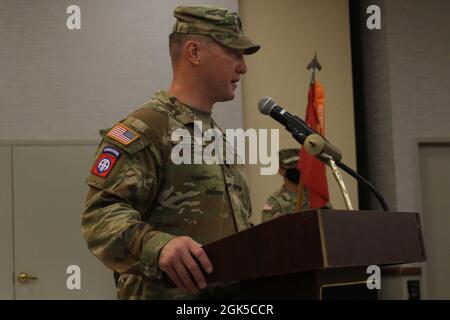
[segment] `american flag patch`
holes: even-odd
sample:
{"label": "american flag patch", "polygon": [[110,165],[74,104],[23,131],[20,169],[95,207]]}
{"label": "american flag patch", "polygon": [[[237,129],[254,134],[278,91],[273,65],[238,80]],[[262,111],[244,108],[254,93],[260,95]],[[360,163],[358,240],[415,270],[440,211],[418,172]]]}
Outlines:
{"label": "american flag patch", "polygon": [[125,145],[128,145],[141,136],[135,132],[124,125],[120,123],[115,125],[111,131],[106,135],[120,142]]}

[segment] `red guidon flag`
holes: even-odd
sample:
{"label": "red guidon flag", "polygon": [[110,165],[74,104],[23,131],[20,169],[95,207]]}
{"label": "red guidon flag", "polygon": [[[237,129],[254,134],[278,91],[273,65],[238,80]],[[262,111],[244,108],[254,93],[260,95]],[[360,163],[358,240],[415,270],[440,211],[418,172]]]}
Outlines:
{"label": "red guidon flag", "polygon": [[[303,147],[300,152],[300,159],[298,163],[298,167],[301,173],[299,199],[299,203],[303,203],[304,188],[308,190],[307,194],[309,198],[307,201],[311,209],[320,208],[326,206],[329,201],[329,194],[325,168],[325,164],[313,156],[309,155]],[[316,81],[311,83],[308,94],[308,102],[305,121],[315,131],[325,137],[324,110],[324,94],[323,87]]]}

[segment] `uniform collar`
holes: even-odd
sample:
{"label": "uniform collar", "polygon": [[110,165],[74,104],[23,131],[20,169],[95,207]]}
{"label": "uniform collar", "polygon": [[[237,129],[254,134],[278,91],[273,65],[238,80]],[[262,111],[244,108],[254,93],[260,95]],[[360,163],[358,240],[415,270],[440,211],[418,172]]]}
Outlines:
{"label": "uniform collar", "polygon": [[167,91],[157,91],[153,98],[159,101],[169,108],[172,112],[176,120],[182,124],[185,125],[192,123],[194,123],[195,120],[191,114],[191,112],[188,107],[182,103],[173,96]]}
{"label": "uniform collar", "polygon": [[291,197],[295,198],[297,195],[298,194],[288,189],[285,185],[286,184],[283,184],[280,191],[282,193],[286,193],[290,195]]}

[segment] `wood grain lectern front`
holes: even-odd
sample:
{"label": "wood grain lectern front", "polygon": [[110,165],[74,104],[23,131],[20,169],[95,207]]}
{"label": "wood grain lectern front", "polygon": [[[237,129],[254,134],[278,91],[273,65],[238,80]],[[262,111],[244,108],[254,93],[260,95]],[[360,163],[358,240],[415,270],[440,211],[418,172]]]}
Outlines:
{"label": "wood grain lectern front", "polygon": [[371,265],[383,266],[425,261],[425,254],[419,214],[402,212],[352,211],[330,210],[323,209],[284,215],[228,237],[203,246],[214,267],[214,272],[206,277],[208,283],[221,282],[240,281],[243,297],[250,299],[377,299],[377,290],[369,290],[366,283],[370,274],[366,273],[367,267]]}

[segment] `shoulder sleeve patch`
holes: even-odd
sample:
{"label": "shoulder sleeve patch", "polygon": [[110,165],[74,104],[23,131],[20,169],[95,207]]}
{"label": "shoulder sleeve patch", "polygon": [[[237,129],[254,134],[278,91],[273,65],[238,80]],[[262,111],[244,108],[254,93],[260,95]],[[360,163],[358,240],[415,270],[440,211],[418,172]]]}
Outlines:
{"label": "shoulder sleeve patch", "polygon": [[103,149],[100,155],[94,164],[91,170],[91,173],[97,176],[101,177],[106,178],[113,168],[117,161],[121,155],[121,151],[113,146],[107,146],[103,148]]}
{"label": "shoulder sleeve patch", "polygon": [[126,146],[127,146],[140,137],[140,135],[125,125],[121,123],[118,123],[111,129],[107,135],[109,137],[117,141]]}

